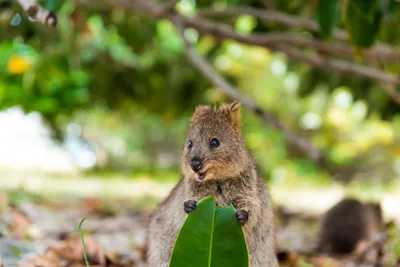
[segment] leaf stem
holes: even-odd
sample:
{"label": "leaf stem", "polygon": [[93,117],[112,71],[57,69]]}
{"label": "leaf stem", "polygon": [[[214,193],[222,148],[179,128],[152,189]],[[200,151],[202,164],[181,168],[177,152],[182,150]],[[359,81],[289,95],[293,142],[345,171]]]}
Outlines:
{"label": "leaf stem", "polygon": [[86,218],[84,217],[81,221],[78,227],[80,234],[81,239],[83,248],[83,253],[86,265],[86,267],[90,267],[90,265],[88,261],[87,256],[85,245],[83,234],[81,228],[81,226],[83,222]]}

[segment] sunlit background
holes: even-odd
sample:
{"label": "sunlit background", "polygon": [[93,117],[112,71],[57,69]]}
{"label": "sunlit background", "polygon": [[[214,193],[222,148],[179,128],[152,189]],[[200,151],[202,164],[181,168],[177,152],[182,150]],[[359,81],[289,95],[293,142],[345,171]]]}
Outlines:
{"label": "sunlit background", "polygon": [[[129,199],[129,207],[144,211],[140,218],[145,218],[169,192],[180,178],[180,160],[190,117],[198,104],[218,105],[232,100],[197,71],[187,57],[181,37],[172,22],[134,13],[117,6],[91,6],[90,1],[63,1],[45,0],[42,5],[57,12],[58,23],[55,29],[42,25],[26,15],[17,2],[0,0],[0,212],[6,210],[3,206],[16,206],[28,212],[42,212],[29,206],[32,201],[45,197],[54,200],[90,199],[78,213],[86,216],[85,211],[97,208],[96,199]],[[316,163],[296,147],[286,141],[282,132],[267,124],[256,114],[242,106],[243,131],[247,146],[254,157],[259,172],[270,189],[275,207],[319,215],[344,196],[353,196],[366,201],[381,201],[386,219],[396,219],[400,226],[400,108],[388,95],[379,83],[366,78],[342,74],[329,69],[316,69],[307,64],[287,58],[284,54],[230,40],[223,41],[189,28],[185,32],[186,38],[193,43],[199,54],[242,94],[262,108],[276,115],[279,121],[299,137],[303,137],[323,152],[325,164]],[[312,36],[307,29],[283,26],[271,21],[263,21],[249,15],[214,19],[232,25],[239,34],[246,35],[255,32],[289,32],[305,36]],[[180,0],[176,6],[180,13],[190,15],[205,7],[220,8],[237,5],[237,0]],[[306,0],[273,1],[278,11],[313,19]],[[396,35],[400,17],[393,16],[379,35],[381,41],[398,48],[400,37]],[[280,238],[292,248],[301,248],[311,242],[297,237],[304,232],[296,228],[295,233],[283,228]],[[383,66],[385,71],[399,71],[398,62]],[[260,1],[245,0],[243,4],[260,9]],[[3,233],[0,219],[0,238]]]}
{"label": "sunlit background", "polygon": [[[79,194],[113,194],[118,195],[153,194],[163,198],[179,178],[180,158],[190,115],[198,104],[217,104],[231,100],[198,73],[186,59],[181,39],[171,22],[164,20],[156,21],[144,16],[134,15],[117,7],[96,14],[84,6],[77,9],[73,1],[66,1],[57,12],[59,24],[55,30],[47,29],[25,15],[16,4],[3,5],[0,11],[0,109],[0,186],[8,189],[21,187],[38,192],[65,192]],[[394,207],[398,189],[400,169],[400,118],[397,114],[398,108],[383,91],[379,84],[362,78],[341,75],[328,71],[316,70],[305,64],[290,61],[282,54],[228,40],[220,44],[209,35],[201,36],[192,28],[184,32],[189,40],[196,43],[198,51],[222,74],[235,84],[241,92],[265,109],[276,114],[281,122],[325,152],[325,157],[333,167],[329,171],[314,163],[286,142],[280,132],[268,126],[248,110],[243,109],[243,127],[247,145],[254,156],[261,174],[270,187],[276,202],[322,211],[343,195],[354,194],[366,199],[382,199],[385,208],[395,215],[400,214]],[[253,16],[244,15],[232,20],[237,32],[245,35],[257,29],[274,25],[260,25]],[[193,14],[201,4],[194,1],[179,1],[177,9],[184,14]],[[301,0],[292,5],[282,3],[282,8],[301,10]],[[215,6],[226,6],[229,1],[215,1]]]}

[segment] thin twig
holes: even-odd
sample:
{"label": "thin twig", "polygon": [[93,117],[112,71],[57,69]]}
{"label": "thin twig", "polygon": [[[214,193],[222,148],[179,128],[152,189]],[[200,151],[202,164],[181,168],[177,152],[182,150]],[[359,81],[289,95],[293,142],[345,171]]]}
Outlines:
{"label": "thin twig", "polygon": [[400,77],[396,75],[385,72],[375,68],[360,65],[340,60],[330,59],[325,58],[317,55],[313,55],[307,54],[302,51],[298,49],[291,48],[285,45],[275,46],[276,47],[270,48],[273,50],[280,51],[290,57],[294,59],[300,60],[310,64],[315,67],[322,69],[328,69],[337,71],[346,74],[351,75],[355,75],[368,78],[382,83],[400,85]]}
{"label": "thin twig", "polygon": [[[206,17],[225,16],[229,16],[250,15],[266,21],[271,21],[279,23],[287,26],[303,28],[310,31],[318,33],[320,30],[318,25],[316,21],[310,19],[288,14],[273,10],[269,9],[259,9],[243,6],[235,6],[237,7],[232,7],[221,9],[204,8],[197,11],[198,15]],[[375,46],[370,49],[369,53],[386,55],[385,58],[394,57],[399,57],[400,51],[381,42],[377,41]],[[333,38],[339,40],[348,41],[349,39],[348,34],[343,29],[335,28],[332,34]]]}
{"label": "thin twig", "polygon": [[171,0],[166,3],[160,8],[158,16],[162,16],[164,14],[170,13],[174,10],[175,6],[179,0]]}
{"label": "thin twig", "polygon": [[184,41],[187,54],[189,59],[196,68],[208,79],[221,90],[233,99],[240,101],[243,105],[253,112],[257,114],[268,124],[272,127],[281,131],[287,141],[294,145],[307,154],[307,156],[315,162],[319,164],[322,160],[322,155],[321,151],[306,140],[296,134],[282,124],[274,114],[259,107],[247,97],[242,95],[235,87],[230,84],[220,75],[216,72],[210,64],[208,64],[206,60],[200,56],[184,35],[184,27],[179,17],[174,21]]}
{"label": "thin twig", "polygon": [[[266,21],[271,21],[279,23],[287,26],[303,28],[313,32],[319,32],[319,26],[315,21],[305,18],[287,14],[277,11],[269,9],[258,9],[245,6],[239,6],[235,7],[231,7],[222,9],[206,8],[201,9],[197,11],[197,15],[206,17],[225,16],[229,16],[250,15]],[[347,40],[347,33],[340,29],[336,28],[333,33],[335,39],[343,40]]]}
{"label": "thin twig", "polygon": [[183,23],[190,27],[197,29],[200,32],[204,34],[212,34],[215,38],[232,39],[244,43],[268,48],[276,51],[280,51],[295,59],[303,61],[312,65],[315,67],[334,70],[345,74],[356,75],[380,82],[384,82],[386,83],[400,85],[400,80],[398,76],[384,72],[378,69],[346,61],[330,59],[315,55],[306,55],[303,51],[296,49],[291,49],[280,42],[276,43],[276,40],[281,40],[279,36],[272,34],[268,36],[250,35],[241,35],[237,33],[230,27],[226,25],[214,23],[204,20],[199,17],[182,17]]}
{"label": "thin twig", "polygon": [[396,89],[394,88],[396,87],[391,84],[385,83],[380,83],[381,86],[386,93],[392,101],[399,105],[400,105],[400,96]]}
{"label": "thin twig", "polygon": [[38,4],[36,0],[17,0],[17,2],[21,5],[24,10],[30,17],[38,22],[46,25],[50,27],[55,27],[57,24],[57,19],[55,15]]}
{"label": "thin twig", "polygon": [[[381,82],[380,84],[382,88],[386,93],[392,101],[399,105],[400,105],[400,95],[395,86],[392,84]],[[370,59],[369,61],[370,65],[371,65],[376,68],[381,68],[381,67],[378,61],[373,59]]]}
{"label": "thin twig", "polygon": [[[218,38],[230,38],[241,42],[265,47],[273,42],[289,42],[292,44],[311,47],[321,52],[349,58],[354,56],[354,51],[350,46],[341,44],[330,44],[325,42],[299,36],[291,37],[278,33],[265,35],[255,34],[245,36],[237,34],[232,27],[222,24],[213,22],[205,19],[200,16],[210,16],[241,15],[245,14],[252,15],[264,20],[273,21],[290,26],[303,28],[315,32],[319,32],[318,24],[313,20],[283,13],[274,10],[260,9],[240,6],[221,9],[215,9],[205,8],[198,11],[199,16],[181,16],[184,24],[193,28],[204,34],[210,34]],[[162,8],[151,0],[142,1],[140,0],[114,0],[124,7],[134,11],[141,11],[147,14],[157,17],[172,19],[175,15],[161,12]],[[367,59],[372,58],[384,61],[395,61],[400,60],[400,51],[383,43],[377,41],[375,46],[367,50],[363,51]],[[346,32],[341,29],[336,28],[333,33],[334,39],[348,40],[348,36]]]}
{"label": "thin twig", "polygon": [[[273,32],[266,34],[254,34],[246,36],[243,36],[243,42],[251,43],[251,44],[265,47],[270,45],[279,44],[292,45],[307,48],[311,48],[317,51],[334,56],[341,57],[349,59],[354,59],[356,55],[355,51],[351,46],[344,44],[339,43],[329,42],[318,40],[302,35],[296,35],[292,33],[282,32]],[[370,59],[389,62],[395,62],[400,61],[400,52],[386,51],[373,49],[371,50],[367,50],[363,53],[366,59]]]}
{"label": "thin twig", "polygon": [[274,1],[268,0],[260,0],[260,2],[265,8],[270,9],[274,8]]}
{"label": "thin twig", "polygon": [[[162,14],[162,17],[170,20],[179,19],[182,23],[184,27],[191,27],[203,34],[210,34],[218,39],[230,39],[244,43],[264,47],[273,50],[282,52],[293,58],[303,61],[319,68],[330,68],[335,71],[350,75],[356,75],[380,82],[391,84],[400,85],[400,79],[395,75],[387,73],[378,69],[346,61],[335,60],[331,60],[320,56],[308,55],[300,50],[293,50],[281,43],[289,40],[287,35],[283,35],[280,33],[274,33],[266,35],[253,34],[249,35],[243,35],[239,34],[231,27],[227,25],[210,21],[197,16],[185,16],[177,14]],[[138,10],[154,16],[160,14],[160,7],[155,4],[150,0],[145,1],[135,0],[119,0],[122,5],[137,11]],[[313,42],[295,39],[296,43],[304,42],[303,46]],[[322,45],[313,43],[321,49]]]}
{"label": "thin twig", "polygon": [[[196,51],[184,37],[184,29],[190,27],[195,29],[203,34],[209,34],[218,39],[232,39],[243,43],[265,47],[276,51],[280,51],[292,58],[300,60],[310,64],[315,67],[329,69],[346,74],[357,75],[381,82],[399,85],[400,81],[397,76],[384,72],[378,69],[350,62],[330,59],[315,55],[306,55],[302,50],[294,49],[276,42],[276,36],[242,35],[238,34],[230,26],[209,21],[198,16],[184,16],[173,12],[167,13],[161,12],[162,8],[151,0],[112,0],[118,2],[119,6],[135,12],[139,11],[145,14],[162,19],[167,19],[172,21],[176,24],[182,35],[185,45],[186,51],[190,60],[197,69],[208,79],[217,86],[230,97],[240,101],[250,110],[257,114],[269,125],[281,131],[288,142],[294,145],[307,154],[310,159],[317,163],[323,163],[324,158],[321,151],[305,139],[300,137],[280,123],[274,114],[262,109],[246,97],[242,95],[231,85],[220,76]],[[290,20],[294,17],[288,16],[288,23],[299,26],[299,20]],[[302,20],[304,24],[309,24],[309,27],[317,29],[310,20]]]}

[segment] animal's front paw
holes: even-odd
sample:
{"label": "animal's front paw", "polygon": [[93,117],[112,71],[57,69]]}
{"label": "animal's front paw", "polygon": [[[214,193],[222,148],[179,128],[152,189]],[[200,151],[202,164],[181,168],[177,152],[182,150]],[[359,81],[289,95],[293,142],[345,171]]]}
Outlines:
{"label": "animal's front paw", "polygon": [[185,202],[184,203],[184,211],[189,214],[191,212],[195,210],[197,206],[197,202],[194,200],[189,200]]}
{"label": "animal's front paw", "polygon": [[247,211],[243,210],[238,210],[236,213],[236,218],[239,223],[243,226],[248,220],[249,213]]}

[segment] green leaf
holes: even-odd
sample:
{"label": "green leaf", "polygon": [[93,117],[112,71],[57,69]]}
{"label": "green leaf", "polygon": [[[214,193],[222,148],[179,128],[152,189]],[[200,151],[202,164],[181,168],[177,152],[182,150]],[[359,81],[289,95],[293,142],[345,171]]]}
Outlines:
{"label": "green leaf", "polygon": [[364,0],[352,0],[347,2],[347,8],[346,17],[347,29],[351,40],[354,45],[358,47],[366,48],[371,46],[374,42],[378,34],[382,17],[382,11],[379,5],[379,1],[375,0],[366,1]]}
{"label": "green leaf", "polygon": [[388,19],[395,18],[396,14],[400,9],[400,3],[396,0],[383,0],[381,3],[381,8],[385,19]]}
{"label": "green leaf", "polygon": [[15,246],[11,246],[13,247],[11,248],[13,253],[14,253],[15,256],[20,257],[22,253],[22,251],[19,247]]}
{"label": "green leaf", "polygon": [[106,37],[106,39],[109,51],[111,57],[118,62],[135,63],[137,59],[136,55],[132,52],[131,47],[130,47],[126,44],[124,39],[119,35],[116,27],[111,27],[108,31]]}
{"label": "green leaf", "polygon": [[173,253],[169,267],[219,267],[230,266],[245,267],[249,266],[248,252],[245,237],[242,228],[236,219],[236,212],[232,205],[228,207],[217,207],[212,196],[207,196],[198,202],[196,210],[190,213],[180,231],[175,244]]}
{"label": "green leaf", "polygon": [[320,31],[325,37],[330,37],[332,33],[340,18],[340,11],[339,7],[338,2],[337,0],[319,0],[317,4],[316,13],[316,19],[319,25]]}
{"label": "green leaf", "polygon": [[395,246],[395,253],[397,257],[400,257],[400,242],[398,242]]}
{"label": "green leaf", "polygon": [[63,6],[66,1],[64,0],[49,0],[44,4],[44,8],[52,12],[57,12]]}
{"label": "green leaf", "polygon": [[163,20],[157,23],[157,42],[160,47],[161,51],[161,55],[166,58],[171,59],[181,54],[184,48],[184,45],[180,37],[178,32],[171,21]]}
{"label": "green leaf", "polygon": [[43,98],[35,99],[37,100],[33,103],[33,107],[32,109],[40,112],[45,114],[54,113],[56,112],[59,107],[59,103],[57,99],[50,97],[41,97]]}
{"label": "green leaf", "polygon": [[257,23],[254,17],[249,15],[242,15],[240,16],[239,16],[235,23],[235,27],[236,29],[239,33],[244,35],[249,34],[252,32],[257,25]]}

